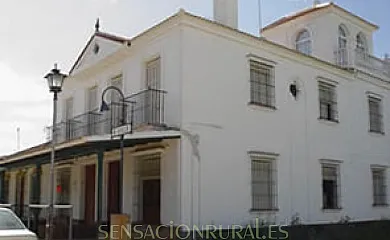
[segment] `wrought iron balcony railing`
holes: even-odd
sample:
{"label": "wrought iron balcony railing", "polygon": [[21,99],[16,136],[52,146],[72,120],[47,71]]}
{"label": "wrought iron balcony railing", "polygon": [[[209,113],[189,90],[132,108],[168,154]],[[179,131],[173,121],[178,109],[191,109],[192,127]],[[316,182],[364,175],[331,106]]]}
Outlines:
{"label": "wrought iron balcony railing", "polygon": [[390,78],[390,59],[381,59],[374,56],[368,53],[358,49],[349,49],[345,48],[343,49],[337,49],[335,52],[335,63],[342,67],[350,67],[363,69],[368,71],[371,73],[378,74]]}
{"label": "wrought iron balcony railing", "polygon": [[[109,111],[101,112],[97,109],[95,109],[56,124],[55,137],[57,144],[84,136],[111,134],[113,128],[120,126],[122,117],[122,102],[113,102],[109,104]],[[165,97],[166,92],[162,90],[152,89],[147,89],[125,98],[124,107],[125,105],[125,123],[133,123],[133,129],[143,125],[161,126],[165,125],[164,119]],[[51,140],[51,132],[52,126],[47,127],[47,140]]]}

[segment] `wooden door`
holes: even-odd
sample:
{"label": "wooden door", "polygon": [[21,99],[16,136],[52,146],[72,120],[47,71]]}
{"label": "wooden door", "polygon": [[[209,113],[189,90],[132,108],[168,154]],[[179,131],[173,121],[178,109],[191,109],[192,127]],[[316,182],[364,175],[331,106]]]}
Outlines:
{"label": "wooden door", "polygon": [[109,163],[108,171],[108,193],[107,198],[108,196],[107,215],[108,219],[110,219],[110,215],[114,213],[119,213],[119,161],[117,161]]}
{"label": "wooden door", "polygon": [[93,224],[95,221],[95,196],[96,166],[94,165],[87,165],[85,168],[85,218],[85,222],[88,224]]}
{"label": "wooden door", "polygon": [[160,180],[158,179],[156,180],[144,180],[143,183],[143,219],[144,223],[151,224],[159,224],[160,222],[160,202],[161,204],[160,197]]}

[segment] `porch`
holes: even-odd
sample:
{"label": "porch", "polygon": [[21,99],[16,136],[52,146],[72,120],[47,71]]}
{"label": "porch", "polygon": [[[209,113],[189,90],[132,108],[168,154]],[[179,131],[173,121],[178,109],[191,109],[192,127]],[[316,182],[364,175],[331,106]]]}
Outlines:
{"label": "porch", "polygon": [[[59,211],[57,221],[66,225],[61,231],[64,235],[69,227],[69,217],[73,220],[74,237],[95,237],[100,224],[109,225],[110,214],[121,213],[129,215],[132,223],[167,224],[171,221],[178,221],[179,214],[176,210],[179,199],[179,181],[180,133],[176,131],[169,131],[159,130],[155,131],[136,132],[125,137],[125,143],[123,173],[123,188],[119,190],[119,140],[111,139],[110,135],[91,136],[83,137],[59,144],[56,151],[55,181],[55,202],[60,206],[72,205],[72,210],[67,212],[65,210]],[[42,231],[45,221],[45,211],[34,212],[30,210],[34,205],[47,204],[49,199],[49,170],[50,150],[49,145],[45,144],[26,153],[9,158],[2,163],[3,170],[0,174],[0,180],[1,190],[0,195],[1,203],[9,204],[22,219],[27,223],[29,218],[34,220],[30,224],[31,230],[38,231],[42,237]],[[122,191],[122,206],[119,206],[119,191]]]}

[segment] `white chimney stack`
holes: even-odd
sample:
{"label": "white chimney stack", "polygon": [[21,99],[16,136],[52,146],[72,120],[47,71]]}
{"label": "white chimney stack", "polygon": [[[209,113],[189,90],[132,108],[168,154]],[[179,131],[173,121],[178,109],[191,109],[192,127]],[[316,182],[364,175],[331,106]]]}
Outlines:
{"label": "white chimney stack", "polygon": [[214,20],[219,23],[230,27],[236,29],[238,28],[238,0],[214,0]]}
{"label": "white chimney stack", "polygon": [[319,0],[314,0],[313,2],[313,6],[315,6],[321,4],[321,1]]}

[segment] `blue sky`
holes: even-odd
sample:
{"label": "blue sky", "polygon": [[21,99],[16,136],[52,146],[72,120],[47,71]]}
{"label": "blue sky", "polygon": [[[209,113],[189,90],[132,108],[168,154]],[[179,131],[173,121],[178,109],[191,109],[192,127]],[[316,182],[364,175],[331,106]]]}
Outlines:
{"label": "blue sky", "polygon": [[[40,143],[45,139],[44,126],[51,123],[51,95],[48,91],[43,77],[52,67],[56,61],[63,70],[68,71],[93,32],[96,18],[101,17],[101,30],[127,36],[132,36],[146,29],[183,8],[197,15],[212,18],[212,0],[32,0],[1,0],[0,17],[0,104],[2,110],[0,117],[0,155],[16,151],[16,128],[21,127],[21,147],[25,148]],[[390,9],[390,0],[336,0],[337,4],[380,26],[379,31],[375,34],[374,42],[375,54],[382,57],[385,52],[390,52],[390,17],[388,13]],[[263,25],[267,24],[284,15],[312,5],[312,0],[261,0]],[[240,4],[239,13],[239,28],[244,31],[258,35],[258,0],[239,0]]]}

